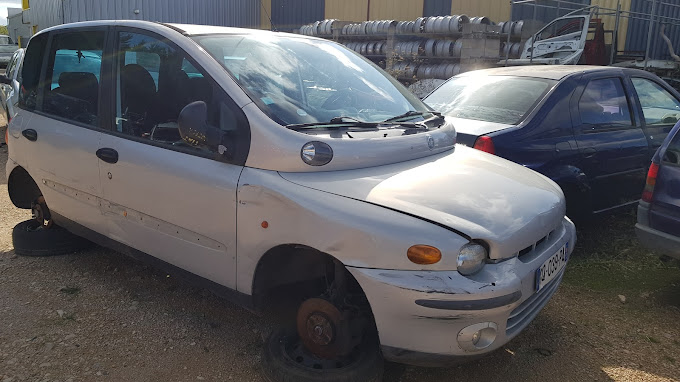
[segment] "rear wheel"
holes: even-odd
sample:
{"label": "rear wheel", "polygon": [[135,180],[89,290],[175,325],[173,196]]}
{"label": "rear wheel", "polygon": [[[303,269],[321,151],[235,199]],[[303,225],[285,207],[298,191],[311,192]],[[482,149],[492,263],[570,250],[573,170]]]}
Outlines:
{"label": "rear wheel", "polygon": [[22,256],[50,256],[67,254],[76,252],[92,246],[92,243],[85,239],[75,235],[64,229],[55,225],[47,228],[38,221],[32,219],[20,223],[15,226],[12,233],[12,237],[15,253]]}

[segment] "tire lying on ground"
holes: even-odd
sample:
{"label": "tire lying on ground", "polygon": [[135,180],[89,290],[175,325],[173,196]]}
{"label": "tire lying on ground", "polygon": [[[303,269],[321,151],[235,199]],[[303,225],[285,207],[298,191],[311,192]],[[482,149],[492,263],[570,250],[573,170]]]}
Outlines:
{"label": "tire lying on ground", "polygon": [[273,382],[377,382],[382,381],[383,367],[383,359],[377,347],[377,341],[366,341],[357,347],[351,356],[341,360],[322,360],[308,354],[304,354],[304,349],[295,329],[281,329],[273,331],[263,346],[262,355],[262,371],[266,381]]}
{"label": "tire lying on ground", "polygon": [[48,256],[61,255],[75,252],[92,246],[92,242],[73,234],[63,228],[54,225],[48,229],[43,227],[38,221],[32,219],[20,223],[15,226],[12,233],[12,240],[16,255],[27,256]]}

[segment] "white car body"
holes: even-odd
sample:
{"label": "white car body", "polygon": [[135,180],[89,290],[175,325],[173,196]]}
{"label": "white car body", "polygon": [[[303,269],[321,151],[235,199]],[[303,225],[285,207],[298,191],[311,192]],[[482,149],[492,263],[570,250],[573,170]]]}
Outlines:
{"label": "white car body", "polygon": [[[9,126],[9,186],[11,199],[19,206],[26,208],[25,187],[18,180],[33,179],[50,207],[55,222],[78,234],[132,255],[148,255],[175,269],[182,269],[230,292],[225,293],[247,306],[255,307],[263,284],[263,262],[273,263],[284,282],[304,279],[306,271],[289,269],[275,260],[281,249],[327,256],[342,263],[362,288],[370,304],[385,357],[398,362],[439,366],[453,359],[487,353],[505,344],[531,322],[559,286],[563,271],[536,294],[536,270],[561,249],[566,257],[573,250],[576,239],[574,224],[565,216],[564,196],[557,185],[540,174],[500,158],[455,144],[455,129],[448,123],[426,133],[393,136],[369,131],[356,133],[353,139],[321,133],[311,135],[285,128],[266,115],[220,64],[188,36],[215,34],[244,34],[264,38],[295,38],[314,43],[315,38],[220,27],[160,24],[135,21],[99,21],[58,26],[41,32],[48,33],[73,29],[106,27],[133,28],[162,35],[188,54],[242,110],[250,129],[249,150],[242,166],[166,149],[95,128],[85,128],[42,112],[20,109]],[[472,240],[488,245],[488,259],[480,272],[466,277],[457,271],[457,253]],[[333,161],[323,166],[311,166],[302,161],[300,149],[309,141],[323,142],[332,147]],[[417,265],[406,256],[408,248],[418,244],[432,245],[442,251],[442,260],[432,265]],[[480,350],[470,345],[470,328],[488,328],[497,331],[492,342]],[[120,159],[114,164],[97,159],[94,153],[103,148],[115,148]],[[27,128],[37,133],[37,141],[26,140]]]}

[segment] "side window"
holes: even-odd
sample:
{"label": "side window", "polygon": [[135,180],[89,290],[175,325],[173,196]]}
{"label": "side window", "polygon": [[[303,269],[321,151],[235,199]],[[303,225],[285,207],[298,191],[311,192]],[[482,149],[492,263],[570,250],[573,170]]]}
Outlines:
{"label": "side window", "polygon": [[19,93],[19,105],[23,108],[29,110],[34,110],[37,106],[37,102],[40,86],[40,82],[41,68],[48,37],[48,33],[44,33],[31,38],[24,57],[22,72],[22,88]]}
{"label": "side window", "polygon": [[658,84],[650,80],[642,78],[631,78],[632,82],[637,93],[643,112],[646,125],[671,125],[676,123],[680,118],[680,102],[671,94]]}
{"label": "side window", "polygon": [[204,101],[208,107],[207,124],[222,131],[225,149],[218,155],[226,155],[227,160],[240,162],[241,156],[244,162],[249,145],[249,133],[245,116],[235,103],[195,65],[188,59],[185,53],[175,47],[168,41],[162,38],[140,33],[126,32],[118,32],[118,57],[115,64],[116,70],[116,112],[115,127],[118,132],[183,151],[197,152],[211,155],[216,154],[206,147],[195,146],[183,140],[180,134],[177,122],[180,113],[185,106],[196,101]]}
{"label": "side window", "polygon": [[676,134],[671,141],[662,159],[663,162],[680,166],[680,133],[676,133]]}
{"label": "side window", "polygon": [[100,77],[105,36],[105,31],[83,31],[75,32],[61,33],[54,35],[48,54],[48,64],[46,72],[46,78],[49,82],[44,90],[43,111],[53,115],[94,126],[98,126],[98,102],[100,90]]}
{"label": "side window", "polygon": [[601,128],[622,127],[632,126],[630,111],[625,93],[620,78],[606,78],[593,80],[589,82],[579,102],[579,110],[582,123],[594,125]]}
{"label": "side window", "polygon": [[11,79],[13,71],[15,67],[18,54],[18,53],[15,52],[10,60],[10,61],[5,70],[6,76],[7,76]]}

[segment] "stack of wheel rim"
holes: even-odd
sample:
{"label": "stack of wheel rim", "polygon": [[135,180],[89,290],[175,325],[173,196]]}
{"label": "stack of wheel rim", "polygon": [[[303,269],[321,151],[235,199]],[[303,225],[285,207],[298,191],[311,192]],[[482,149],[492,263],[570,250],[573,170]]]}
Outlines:
{"label": "stack of wheel rim", "polygon": [[366,21],[356,24],[348,24],[342,27],[341,32],[342,35],[353,35],[357,36],[372,35],[385,35],[389,32],[390,28],[397,28],[398,22],[394,20],[375,20],[373,21]]}
{"label": "stack of wheel rim", "polygon": [[317,21],[311,24],[305,25],[300,28],[300,34],[312,36],[331,36],[335,28],[334,25],[338,20],[336,19],[326,19],[321,21]]}
{"label": "stack of wheel rim", "polygon": [[386,50],[387,44],[383,41],[374,41],[372,42],[350,42],[346,43],[346,47],[360,54],[369,56],[374,55],[380,55],[384,56],[386,54]]}
{"label": "stack of wheel rim", "polygon": [[442,40],[433,39],[429,39],[425,42],[424,49],[424,55],[428,57],[455,57],[457,58],[461,56],[462,45],[462,41]]}
{"label": "stack of wheel rim", "polygon": [[524,20],[514,21],[509,21],[499,22],[498,24],[501,28],[501,33],[506,34],[510,33],[511,37],[516,38],[521,38],[522,32],[524,25]]}
{"label": "stack of wheel rim", "polygon": [[419,40],[417,41],[404,41],[398,42],[394,44],[394,52],[396,56],[403,57],[415,57],[424,54],[425,42]]}
{"label": "stack of wheel rim", "polygon": [[461,32],[464,24],[469,23],[471,19],[465,15],[454,15],[450,16],[442,16],[420,17],[415,20],[415,28],[422,33],[439,33],[444,34]]}
{"label": "stack of wheel rim", "polygon": [[518,42],[511,42],[509,45],[505,42],[501,42],[501,57],[516,58],[520,58],[522,50],[522,44]]}
{"label": "stack of wheel rim", "polygon": [[470,19],[470,23],[473,24],[478,24],[491,25],[491,21],[488,17],[484,16],[476,16],[478,17],[473,17]]}
{"label": "stack of wheel rim", "polygon": [[416,74],[417,79],[447,79],[452,77],[459,73],[460,73],[460,65],[451,63],[445,63],[441,64],[422,64],[417,67]]}
{"label": "stack of wheel rim", "polygon": [[418,66],[416,63],[405,61],[400,61],[395,64],[392,68],[393,75],[399,79],[415,79]]}

